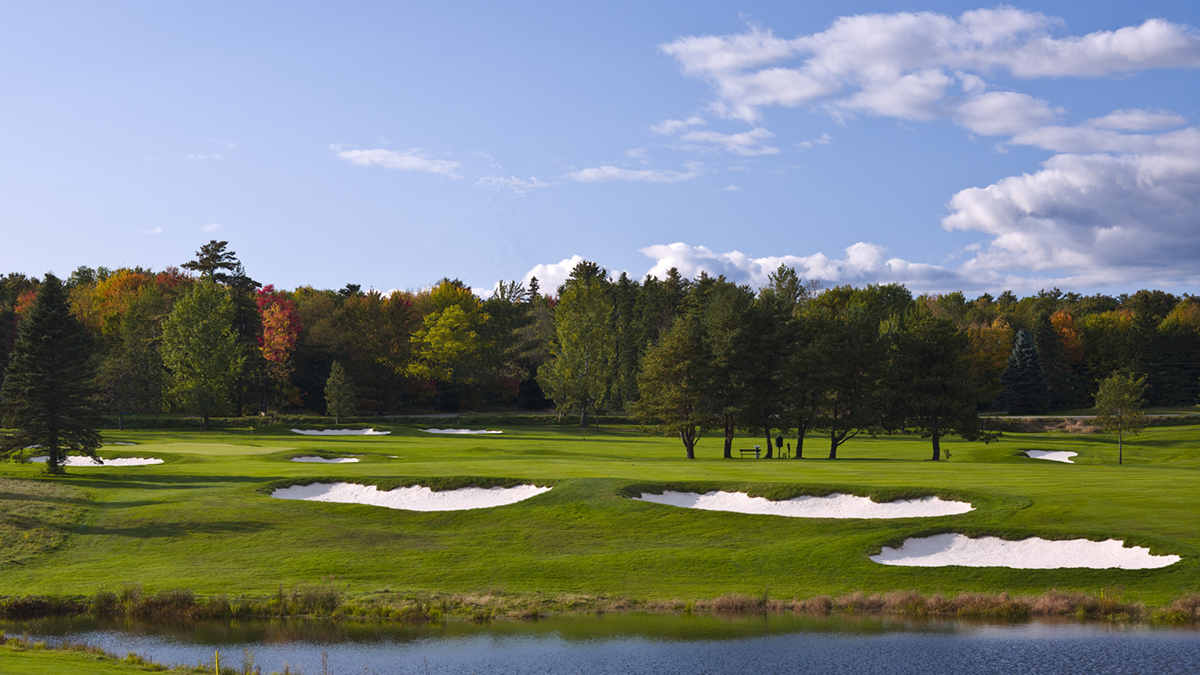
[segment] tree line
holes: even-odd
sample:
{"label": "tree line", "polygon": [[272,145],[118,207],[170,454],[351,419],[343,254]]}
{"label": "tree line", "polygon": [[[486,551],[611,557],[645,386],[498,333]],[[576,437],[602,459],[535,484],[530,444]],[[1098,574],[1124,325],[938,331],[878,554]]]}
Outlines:
{"label": "tree line", "polygon": [[[1153,289],[1116,297],[1045,291],[1021,299],[1011,292],[968,299],[961,293],[914,296],[900,284],[822,288],[782,266],[759,291],[718,277],[683,278],[673,269],[662,279],[613,276],[592,262],[579,263],[563,285],[544,294],[538,284],[500,283],[491,297],[480,300],[460,280],[444,279],[427,289],[383,294],[351,284],[337,290],[304,286],[288,292],[253,280],[225,241],[211,241],[177,269],[79,268],[61,283],[66,304],[85,332],[101,409],[112,414],[188,411],[203,417],[293,409],[318,413],[379,415],[410,409],[550,408],[588,422],[590,415],[624,410],[679,434],[690,455],[696,437],[709,430],[722,434],[728,456],[737,433],[794,433],[798,456],[813,433],[821,432],[831,457],[845,441],[866,430],[909,429],[929,436],[935,448],[946,434],[980,437],[976,412],[987,408],[1027,414],[1089,407],[1100,381],[1118,371],[1144,376],[1151,405],[1194,405],[1200,392],[1200,302]],[[0,368],[8,365],[19,329],[43,280],[13,272],[0,278]]]}

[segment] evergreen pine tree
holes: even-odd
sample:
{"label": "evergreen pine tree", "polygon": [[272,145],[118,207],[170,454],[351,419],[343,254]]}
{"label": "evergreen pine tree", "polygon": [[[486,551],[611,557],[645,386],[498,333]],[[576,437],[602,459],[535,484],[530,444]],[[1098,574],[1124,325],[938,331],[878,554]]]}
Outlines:
{"label": "evergreen pine tree", "polygon": [[338,361],[334,361],[325,387],[326,407],[326,413],[335,416],[335,424],[338,424],[338,418],[342,415],[354,415],[357,405],[357,391],[351,379]]}
{"label": "evergreen pine tree", "polygon": [[1001,384],[1006,387],[1000,398],[1000,407],[1006,408],[1009,413],[1024,414],[1045,412],[1049,404],[1049,389],[1032,333],[1028,330],[1021,330],[1018,334],[1008,361],[1007,369],[1001,378]]}
{"label": "evergreen pine tree", "polygon": [[3,451],[7,454],[35,445],[47,456],[46,470],[51,473],[63,473],[62,463],[69,452],[93,457],[101,444],[98,415],[96,411],[89,338],[82,324],[70,314],[66,294],[60,280],[51,274],[47,274],[28,313],[18,328],[16,340],[0,391],[0,408],[5,426],[16,431],[3,439]]}
{"label": "evergreen pine tree", "polygon": [[1039,312],[1034,321],[1032,332],[1036,348],[1049,391],[1048,409],[1053,410],[1065,410],[1084,406],[1083,385],[1080,377],[1071,368],[1064,354],[1061,338],[1051,323],[1049,313]]}

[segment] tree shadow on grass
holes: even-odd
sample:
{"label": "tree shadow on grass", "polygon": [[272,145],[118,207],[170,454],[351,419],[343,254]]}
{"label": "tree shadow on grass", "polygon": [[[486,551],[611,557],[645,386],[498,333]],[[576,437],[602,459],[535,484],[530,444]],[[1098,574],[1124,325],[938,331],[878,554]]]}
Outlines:
{"label": "tree shadow on grass", "polygon": [[196,476],[164,474],[156,474],[139,479],[124,476],[120,477],[99,475],[83,477],[70,476],[56,480],[57,483],[82,488],[109,488],[151,490],[205,489],[232,484],[257,483],[273,480],[269,477],[229,476]]}
{"label": "tree shadow on grass", "polygon": [[166,538],[180,538],[196,535],[228,535],[253,534],[269,529],[269,524],[250,521],[224,521],[219,522],[185,523],[150,523],[137,527],[112,527],[100,525],[86,525],[77,529],[80,535],[112,536],[120,536],[143,539]]}
{"label": "tree shadow on grass", "polygon": [[33,495],[0,491],[0,501],[12,501],[43,502],[84,506],[91,504],[86,498],[80,497],[64,497],[41,495]]}

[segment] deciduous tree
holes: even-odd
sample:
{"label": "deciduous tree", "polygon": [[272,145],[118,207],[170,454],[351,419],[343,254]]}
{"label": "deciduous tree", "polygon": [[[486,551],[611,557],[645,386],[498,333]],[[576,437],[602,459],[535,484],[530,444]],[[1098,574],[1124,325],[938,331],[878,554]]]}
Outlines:
{"label": "deciduous tree", "polygon": [[1118,463],[1123,464],[1123,433],[1137,433],[1146,425],[1146,418],[1142,408],[1145,403],[1143,396],[1146,389],[1145,376],[1138,378],[1127,372],[1113,374],[1102,382],[1095,397],[1097,412],[1096,422],[1107,431],[1118,433]]}
{"label": "deciduous tree", "polygon": [[210,417],[229,412],[233,402],[234,389],[245,358],[234,325],[236,310],[228,292],[211,281],[198,284],[177,302],[163,325],[162,358],[169,375],[169,393],[175,405],[201,416],[205,431]]}
{"label": "deciduous tree", "polygon": [[615,347],[610,331],[613,310],[612,303],[606,292],[605,272],[592,263],[585,261],[578,264],[561,289],[554,313],[555,337],[551,346],[551,359],[539,368],[538,380],[544,391],[549,392],[557,405],[566,410],[579,409],[580,425],[586,425],[588,412],[602,403],[609,388]]}

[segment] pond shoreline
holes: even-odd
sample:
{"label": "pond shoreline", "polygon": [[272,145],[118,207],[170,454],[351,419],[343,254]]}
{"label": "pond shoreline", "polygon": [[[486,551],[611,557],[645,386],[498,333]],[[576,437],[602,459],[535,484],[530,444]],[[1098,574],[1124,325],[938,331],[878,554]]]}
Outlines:
{"label": "pond shoreline", "polygon": [[1200,622],[1200,593],[1187,593],[1157,607],[1125,598],[1120,590],[1107,589],[1096,592],[1050,590],[1038,595],[971,593],[926,595],[912,590],[869,593],[861,590],[840,596],[820,595],[802,599],[771,598],[767,589],[760,595],[730,593],[712,599],[680,600],[633,599],[621,596],[466,593],[420,593],[381,591],[350,596],[335,579],[321,584],[302,585],[268,596],[231,598],[224,594],[202,597],[182,588],[144,594],[139,584],[128,584],[116,591],[102,589],[89,596],[36,595],[0,597],[0,619],[18,620],[47,617],[146,618],[186,621],[218,619],[268,619],[289,618],[375,620],[414,623],[420,622],[525,620],[556,616],[639,612],[662,615],[700,613],[727,615],[868,616],[1026,621],[1060,617],[1089,621],[1183,624]]}

